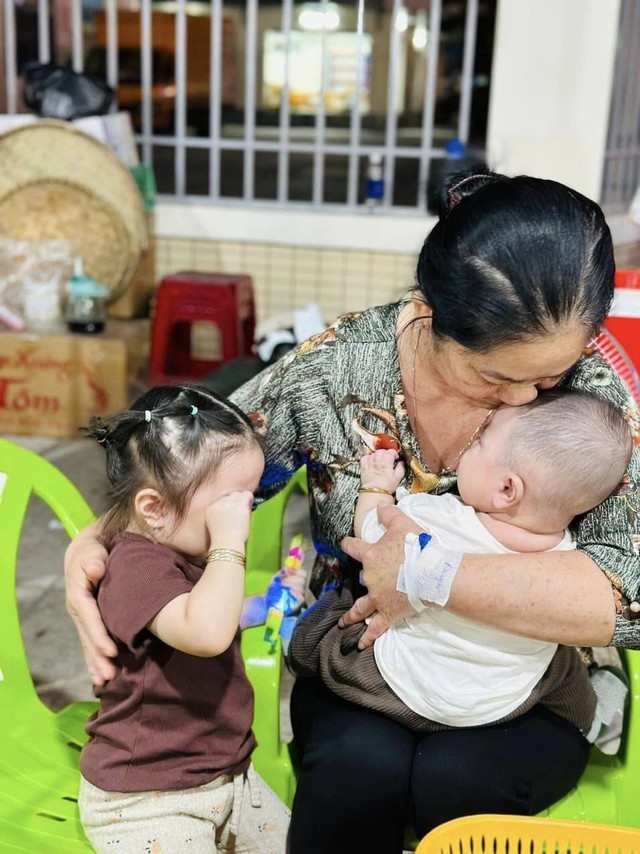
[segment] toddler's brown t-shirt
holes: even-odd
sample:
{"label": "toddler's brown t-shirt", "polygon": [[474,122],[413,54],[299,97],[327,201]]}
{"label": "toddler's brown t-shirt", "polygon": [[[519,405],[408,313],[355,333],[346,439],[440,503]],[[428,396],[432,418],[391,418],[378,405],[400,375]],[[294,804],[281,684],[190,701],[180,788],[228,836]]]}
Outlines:
{"label": "toddler's brown t-shirt", "polygon": [[118,673],[101,691],[99,713],[86,725],[90,738],[82,753],[79,766],[84,777],[95,786],[108,791],[128,792],[158,790],[176,790],[204,785],[220,775],[241,773],[248,766],[255,741],[251,728],[253,717],[253,693],[241,659],[238,633],[229,649],[217,657],[203,658],[177,651],[153,635],[146,626],[171,599],[190,591],[204,571],[170,550],[135,534],[123,533],[114,542],[98,595],[98,603],[105,625],[118,647]]}

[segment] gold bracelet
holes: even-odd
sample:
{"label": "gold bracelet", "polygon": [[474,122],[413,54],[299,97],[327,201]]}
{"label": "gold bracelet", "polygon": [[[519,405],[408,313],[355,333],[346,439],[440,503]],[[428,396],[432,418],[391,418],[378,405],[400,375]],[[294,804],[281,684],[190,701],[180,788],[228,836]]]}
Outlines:
{"label": "gold bracelet", "polygon": [[214,562],[225,561],[235,563],[245,568],[246,562],[245,555],[241,552],[236,550],[223,548],[217,548],[212,550],[207,554],[206,563],[207,564]]}
{"label": "gold bracelet", "polygon": [[361,493],[371,493],[388,495],[394,497],[394,492],[388,490],[383,488],[375,487],[362,487],[358,490],[360,494]]}

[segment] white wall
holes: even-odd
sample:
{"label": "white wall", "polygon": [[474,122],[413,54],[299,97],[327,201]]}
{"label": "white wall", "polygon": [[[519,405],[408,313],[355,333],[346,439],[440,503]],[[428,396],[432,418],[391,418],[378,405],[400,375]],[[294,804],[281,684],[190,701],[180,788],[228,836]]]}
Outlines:
{"label": "white wall", "polygon": [[187,202],[163,203],[156,207],[156,234],[161,237],[246,242],[332,249],[348,249],[418,254],[426,236],[438,219],[432,216],[397,216],[374,213],[348,214],[272,208],[261,206],[216,205],[192,204]]}
{"label": "white wall", "polygon": [[528,174],[560,180],[598,201],[600,195],[617,37],[620,0],[499,0],[496,27],[487,146],[490,163],[495,168],[508,174]]}

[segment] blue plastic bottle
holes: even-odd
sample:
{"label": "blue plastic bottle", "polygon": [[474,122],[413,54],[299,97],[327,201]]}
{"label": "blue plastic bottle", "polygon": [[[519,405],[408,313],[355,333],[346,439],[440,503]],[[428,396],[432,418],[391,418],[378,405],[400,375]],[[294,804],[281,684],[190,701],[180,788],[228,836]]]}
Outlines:
{"label": "blue plastic bottle", "polygon": [[384,196],[384,184],[382,162],[382,155],[377,152],[373,152],[369,157],[365,190],[365,205],[371,213],[382,204]]}

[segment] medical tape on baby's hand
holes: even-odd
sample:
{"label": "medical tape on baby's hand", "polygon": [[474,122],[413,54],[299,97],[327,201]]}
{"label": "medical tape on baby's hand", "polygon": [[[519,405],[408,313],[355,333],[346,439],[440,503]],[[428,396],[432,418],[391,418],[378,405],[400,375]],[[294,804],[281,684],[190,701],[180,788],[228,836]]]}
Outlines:
{"label": "medical tape on baby's hand", "polygon": [[455,577],[463,558],[463,553],[445,549],[430,535],[426,533],[417,534],[411,533],[406,535],[404,562],[400,568],[398,575],[396,589],[406,594],[412,607],[419,613],[426,608],[424,601],[442,606],[447,603]]}

